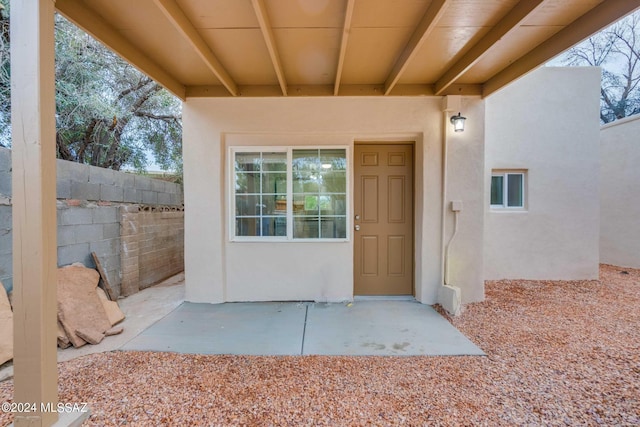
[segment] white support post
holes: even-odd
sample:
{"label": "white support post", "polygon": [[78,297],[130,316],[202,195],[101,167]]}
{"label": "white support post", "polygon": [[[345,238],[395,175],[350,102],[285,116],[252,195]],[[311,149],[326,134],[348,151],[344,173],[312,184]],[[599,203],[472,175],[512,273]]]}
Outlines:
{"label": "white support post", "polygon": [[14,403],[35,405],[36,412],[26,411],[15,413],[15,426],[51,426],[59,417],[55,411],[40,411],[49,403],[53,409],[57,404],[57,364],[56,341],[57,310],[56,291],[57,284],[56,213],[55,73],[54,68],[54,0],[12,0],[10,6],[11,43],[12,169],[14,312]]}

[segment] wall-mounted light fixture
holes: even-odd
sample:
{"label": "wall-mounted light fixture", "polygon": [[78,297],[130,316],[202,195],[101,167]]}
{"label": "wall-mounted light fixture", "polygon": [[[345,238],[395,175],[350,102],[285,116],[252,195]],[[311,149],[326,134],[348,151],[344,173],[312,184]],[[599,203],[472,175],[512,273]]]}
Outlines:
{"label": "wall-mounted light fixture", "polygon": [[461,115],[460,111],[458,114],[451,117],[450,120],[454,127],[454,131],[457,132],[463,132],[464,130],[465,123],[466,117],[461,116]]}

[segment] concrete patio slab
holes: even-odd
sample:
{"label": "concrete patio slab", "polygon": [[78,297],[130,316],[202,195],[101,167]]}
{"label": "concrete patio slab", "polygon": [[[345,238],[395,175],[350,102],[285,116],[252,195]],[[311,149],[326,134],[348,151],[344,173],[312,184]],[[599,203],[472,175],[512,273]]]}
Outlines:
{"label": "concrete patio slab", "polygon": [[330,304],[320,303],[309,304],[303,353],[325,355],[377,355],[381,356],[444,355],[485,355],[482,351],[430,306],[421,304],[415,301],[385,300],[365,300],[347,304]]}
{"label": "concrete patio slab", "polygon": [[317,303],[230,303],[217,305],[185,303],[123,346],[121,350],[164,351],[183,353],[253,355],[363,355],[395,356],[402,355],[483,355],[484,353],[431,307],[412,301],[380,301],[376,300],[337,304]]}
{"label": "concrete patio slab", "polygon": [[269,303],[248,303],[206,304],[184,303],[174,311],[125,345],[121,350],[166,351],[183,353],[253,355],[298,355],[302,346],[307,304],[267,302]]}

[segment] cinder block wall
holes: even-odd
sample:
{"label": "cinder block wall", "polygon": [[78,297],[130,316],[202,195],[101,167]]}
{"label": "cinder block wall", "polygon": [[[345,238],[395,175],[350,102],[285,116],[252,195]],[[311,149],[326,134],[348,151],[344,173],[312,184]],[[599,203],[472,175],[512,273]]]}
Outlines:
{"label": "cinder block wall", "polygon": [[126,296],[135,293],[183,270],[184,266],[184,213],[182,208],[146,208],[140,211],[137,206],[121,207],[122,248],[121,252],[122,276],[121,293]]}
{"label": "cinder block wall", "polygon": [[[119,210],[123,207],[145,205],[182,206],[182,188],[177,184],[140,176],[62,160],[57,160],[57,210],[58,265],[62,266],[75,262],[80,262],[91,268],[96,267],[90,253],[96,252],[113,288],[119,293],[122,280],[121,269],[121,214]],[[0,280],[8,290],[12,290],[12,272],[11,167],[11,151],[0,147]]]}
{"label": "cinder block wall", "polygon": [[11,187],[11,159],[10,150],[0,148],[0,280],[4,285],[7,290],[12,289],[12,232]]}

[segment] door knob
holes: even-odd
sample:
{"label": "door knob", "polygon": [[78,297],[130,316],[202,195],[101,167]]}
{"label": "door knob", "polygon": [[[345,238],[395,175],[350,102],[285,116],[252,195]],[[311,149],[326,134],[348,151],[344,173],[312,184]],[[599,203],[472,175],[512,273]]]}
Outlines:
{"label": "door knob", "polygon": [[354,227],[355,231],[359,231],[360,229],[360,225],[355,225]]}

